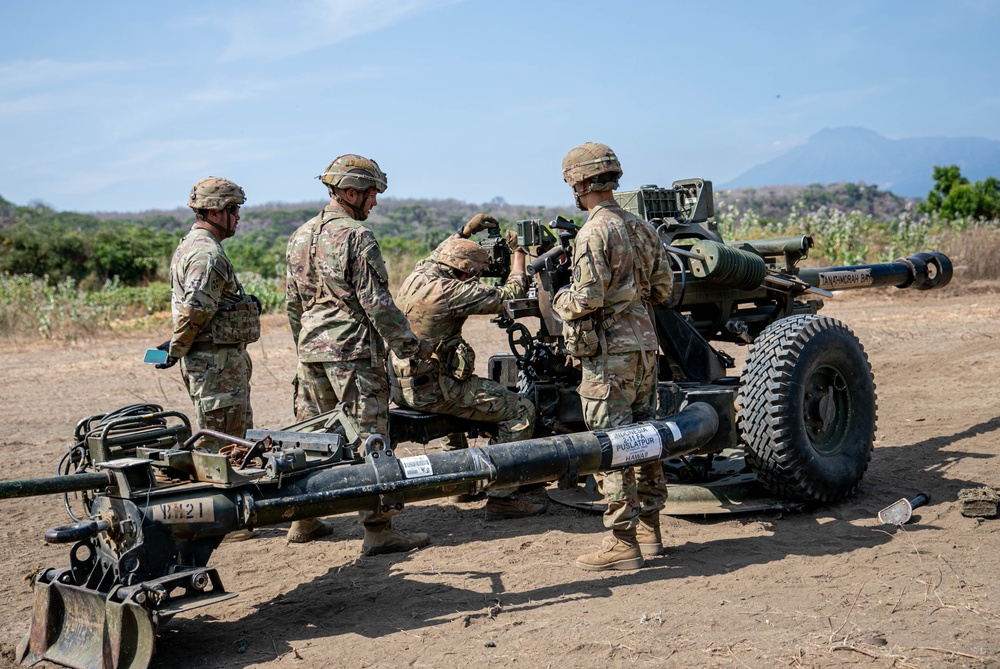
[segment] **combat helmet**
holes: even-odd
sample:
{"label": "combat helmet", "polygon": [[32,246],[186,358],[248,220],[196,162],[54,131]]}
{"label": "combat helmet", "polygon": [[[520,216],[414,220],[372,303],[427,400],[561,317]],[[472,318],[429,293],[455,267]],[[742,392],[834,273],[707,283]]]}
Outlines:
{"label": "combat helmet", "polygon": [[572,187],[581,182],[602,175],[610,175],[599,182],[592,182],[587,192],[593,191],[613,190],[618,187],[618,180],[623,174],[620,162],[615,154],[607,145],[593,142],[587,142],[570,150],[562,161],[562,169],[564,180]]}
{"label": "combat helmet", "polygon": [[331,188],[353,188],[359,191],[365,191],[374,187],[379,194],[383,193],[387,188],[387,177],[375,161],[355,154],[345,154],[333,160],[323,173],[316,177]]}
{"label": "combat helmet", "polygon": [[447,239],[435,250],[434,260],[451,268],[468,274],[474,277],[479,275],[485,268],[488,263],[488,255],[481,245],[476,242],[456,236]]}
{"label": "combat helmet", "polygon": [[194,210],[220,210],[232,205],[242,205],[246,200],[245,193],[242,188],[232,181],[223,178],[209,177],[199,181],[192,187],[187,205]]}

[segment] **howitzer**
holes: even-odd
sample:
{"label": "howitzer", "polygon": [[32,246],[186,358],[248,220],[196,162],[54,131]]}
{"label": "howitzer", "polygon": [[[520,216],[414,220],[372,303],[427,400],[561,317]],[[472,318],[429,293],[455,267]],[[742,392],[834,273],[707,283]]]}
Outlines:
{"label": "howitzer", "polygon": [[[946,255],[929,251],[887,263],[825,268],[799,267],[814,244],[810,236],[725,242],[715,221],[711,181],[688,179],[674,182],[671,188],[648,186],[614,195],[620,206],[653,224],[672,261],[675,284],[669,303],[651,306],[659,340],[656,416],[671,415],[692,402],[708,402],[720,415],[720,431],[696,454],[664,463],[673,484],[727,487],[735,478],[759,481],[769,493],[781,499],[802,502],[829,502],[855,492],[872,456],[877,416],[875,385],[868,357],[854,333],[842,322],[817,314],[834,291],[886,286],[927,290],[946,286],[952,278],[952,264]],[[570,282],[574,224],[562,218],[548,225],[528,220],[517,223],[518,243],[534,257],[526,267],[533,281],[527,298],[509,301],[497,323],[507,331],[511,354],[493,355],[488,364],[490,378],[533,399],[536,409],[535,435],[569,433],[585,430],[577,388],[581,373],[566,357],[561,322],[550,306],[555,292]],[[489,426],[398,411],[393,424],[401,438],[423,440],[461,429],[492,435]],[[749,346],[742,372],[735,374],[736,361],[718,343]],[[734,506],[722,500],[708,507],[672,508],[675,513],[726,511]],[[539,321],[534,332],[520,321],[533,318]],[[672,493],[671,500],[686,498]]]}
{"label": "howitzer", "polygon": [[[251,430],[246,439],[226,438],[232,444],[216,454],[196,449],[200,436],[220,436],[203,430],[191,435],[186,417],[152,405],[82,421],[70,459],[81,473],[34,480],[0,482],[0,499],[41,494],[83,492],[83,515],[70,514],[74,522],[45,532],[47,542],[72,544],[69,567],[42,569],[33,580],[35,595],[30,629],[16,650],[19,662],[29,666],[43,659],[79,669],[144,669],[153,656],[157,628],[176,615],[232,598],[208,560],[227,532],[352,511],[398,509],[407,503],[488,489],[525,485],[645,463],[698,450],[711,439],[719,424],[715,409],[697,402],[668,418],[619,428],[400,458],[381,436],[371,436],[360,450],[351,439],[351,421],[336,413],[292,430]],[[95,458],[108,450],[114,444],[114,457],[100,462]]]}

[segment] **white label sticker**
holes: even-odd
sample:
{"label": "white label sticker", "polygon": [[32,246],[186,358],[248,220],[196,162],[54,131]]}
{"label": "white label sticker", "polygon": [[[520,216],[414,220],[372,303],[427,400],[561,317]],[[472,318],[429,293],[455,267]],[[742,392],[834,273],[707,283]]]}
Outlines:
{"label": "white label sticker", "polygon": [[176,502],[151,504],[152,520],[168,524],[176,524],[198,522],[214,522],[214,505],[210,498]]}
{"label": "white label sticker", "polygon": [[612,466],[614,467],[654,460],[660,456],[662,449],[662,441],[658,432],[653,426],[646,424],[616,429],[607,433],[612,447]]}
{"label": "white label sticker", "polygon": [[871,286],[873,282],[870,269],[863,269],[859,270],[850,270],[827,272],[819,272],[819,287],[825,289],[832,289]]}
{"label": "white label sticker", "polygon": [[410,479],[429,476],[433,475],[432,466],[428,457],[424,455],[401,458],[399,460],[403,467],[405,477]]}

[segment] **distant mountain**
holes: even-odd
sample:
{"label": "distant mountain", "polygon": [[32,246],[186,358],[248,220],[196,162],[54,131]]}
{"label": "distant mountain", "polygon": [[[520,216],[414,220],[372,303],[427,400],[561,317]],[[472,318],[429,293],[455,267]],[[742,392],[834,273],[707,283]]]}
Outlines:
{"label": "distant mountain", "polygon": [[820,130],[804,144],[793,148],[783,155],[748,170],[736,178],[717,187],[730,189],[785,184],[828,184],[838,182],[865,182],[902,196],[925,197],[933,184],[932,174],[934,165],[959,165],[963,176],[973,181],[1000,175],[1000,141],[972,137],[960,138],[933,137],[892,140],[864,128],[845,127]]}

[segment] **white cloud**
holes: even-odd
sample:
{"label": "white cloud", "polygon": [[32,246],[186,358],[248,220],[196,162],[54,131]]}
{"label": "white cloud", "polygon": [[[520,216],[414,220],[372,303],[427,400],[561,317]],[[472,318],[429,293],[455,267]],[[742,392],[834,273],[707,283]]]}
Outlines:
{"label": "white cloud", "polygon": [[[274,60],[339,43],[362,34],[373,33],[417,14],[452,4],[460,0],[307,0],[299,3],[270,3],[258,8],[243,7],[237,15],[229,14],[198,20],[211,25],[214,29],[229,32],[230,40],[223,58],[229,61],[251,58]],[[365,65],[364,54],[351,54],[345,63],[349,69]]]}
{"label": "white cloud", "polygon": [[121,61],[67,62],[47,59],[30,61],[17,61],[0,64],[0,89],[9,95],[12,90],[38,88],[44,88],[67,81],[72,82],[82,78],[112,72],[117,72],[136,68],[136,65]]}
{"label": "white cloud", "polygon": [[105,161],[103,169],[71,172],[63,181],[59,189],[59,195],[75,195],[95,193],[116,185],[128,183],[144,183],[177,179],[189,180],[192,174],[207,175],[211,172],[220,172],[235,165],[265,160],[274,154],[270,150],[261,149],[249,140],[233,139],[179,139],[175,140],[156,140],[143,142],[117,160]]}
{"label": "white cloud", "polygon": [[[211,106],[263,100],[271,100],[280,94],[296,95],[303,90],[314,88],[321,89],[329,84],[329,75],[323,71],[314,73],[297,73],[293,75],[266,77],[256,75],[236,77],[219,77],[219,83],[207,82],[179,96],[182,101]],[[385,72],[377,68],[363,66],[342,74],[338,73],[337,80],[339,84],[362,81],[370,81],[384,76]]]}

